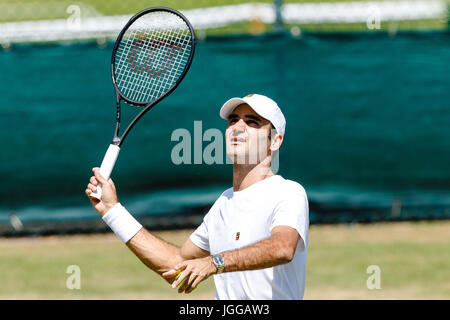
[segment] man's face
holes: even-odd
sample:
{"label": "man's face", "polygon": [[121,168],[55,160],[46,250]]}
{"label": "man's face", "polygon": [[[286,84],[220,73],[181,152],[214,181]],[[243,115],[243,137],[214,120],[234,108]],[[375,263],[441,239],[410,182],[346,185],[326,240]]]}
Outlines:
{"label": "man's face", "polygon": [[225,134],[226,142],[226,148],[227,156],[231,158],[234,164],[258,164],[265,158],[268,156],[270,148],[270,137],[271,123],[266,119],[260,116],[247,104],[242,104],[235,108],[228,118],[228,127]]}

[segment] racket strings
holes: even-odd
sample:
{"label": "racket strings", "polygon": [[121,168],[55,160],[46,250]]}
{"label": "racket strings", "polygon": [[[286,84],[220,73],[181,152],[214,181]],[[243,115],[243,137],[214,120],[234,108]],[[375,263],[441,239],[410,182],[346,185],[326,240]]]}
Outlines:
{"label": "racket strings", "polygon": [[[129,65],[125,68],[124,77],[119,80],[119,87],[123,87],[123,94],[131,100],[141,102],[150,101],[163,94],[176,82],[176,78],[183,72],[176,69],[176,67],[169,69],[173,64],[174,56],[174,52],[170,53],[170,43],[167,47],[160,39],[159,42],[154,41],[148,42],[141,47],[137,53],[136,42],[128,41],[127,49],[130,54],[124,56],[128,56],[128,61],[126,61]],[[136,68],[136,60],[138,54],[147,58]],[[134,37],[142,37],[141,33],[136,31]],[[159,50],[156,46],[169,48],[169,50]],[[149,64],[151,58],[152,65]]]}
{"label": "racket strings", "polygon": [[[158,47],[164,47],[164,43],[160,40],[150,42],[146,42],[139,48],[140,52],[140,55],[146,57],[142,63],[136,62],[139,52],[136,48],[136,43],[141,43],[142,33],[135,32],[134,37],[139,39],[132,42],[128,42],[127,48],[130,53],[127,60],[129,66],[125,70],[125,76],[120,83],[120,85],[133,81],[128,88],[131,94],[128,96],[133,100],[145,100],[145,96],[152,95],[152,89],[159,91],[158,89],[161,85],[168,84],[166,77],[163,79],[158,79],[162,74],[166,75],[169,64],[172,64],[173,56],[171,58],[166,50],[162,50],[158,53]],[[161,81],[152,81],[152,86],[147,86],[148,76]],[[149,64],[151,58],[153,66]],[[130,74],[135,76],[130,79]],[[148,51],[150,54],[145,55]]]}
{"label": "racket strings", "polygon": [[130,100],[143,103],[154,101],[169,91],[183,73],[190,57],[192,36],[189,28],[181,18],[168,12],[159,12],[145,15],[136,20],[128,29],[122,39],[116,52],[115,73],[117,87],[124,96]]}
{"label": "racket strings", "polygon": [[[176,64],[177,60],[174,61],[174,55],[182,48],[176,43],[170,42],[166,44],[168,49],[160,52],[160,56],[155,58],[155,70],[151,72],[153,77],[158,77],[162,76],[159,82],[154,82],[146,93],[152,93],[152,92],[158,96],[162,95],[169,90],[171,86],[175,83],[178,78],[183,73],[184,66],[187,62],[187,59],[184,59],[184,63],[183,68],[180,68],[180,63],[183,62],[183,55],[181,55],[181,59],[178,60],[178,66],[174,64]],[[161,43],[157,41],[156,45],[161,45]],[[152,42],[152,49],[154,50],[154,44]],[[173,65],[173,68],[170,67]]]}

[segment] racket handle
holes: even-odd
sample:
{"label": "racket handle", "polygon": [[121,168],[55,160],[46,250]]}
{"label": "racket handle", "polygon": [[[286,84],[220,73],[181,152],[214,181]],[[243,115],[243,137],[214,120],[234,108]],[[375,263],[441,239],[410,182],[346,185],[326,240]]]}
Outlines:
{"label": "racket handle", "polygon": [[[103,159],[99,172],[102,177],[106,180],[108,180],[113,169],[120,150],[120,147],[116,145],[111,144],[107,150],[107,151]],[[90,198],[95,198],[100,200],[102,195],[101,184],[97,185],[97,191],[90,194]]]}

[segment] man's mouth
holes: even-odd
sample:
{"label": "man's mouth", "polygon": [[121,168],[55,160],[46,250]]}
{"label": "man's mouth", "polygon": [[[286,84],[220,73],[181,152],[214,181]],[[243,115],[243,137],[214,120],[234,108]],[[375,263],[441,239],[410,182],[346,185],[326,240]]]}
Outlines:
{"label": "man's mouth", "polygon": [[232,137],[231,140],[232,144],[233,143],[245,142],[245,139],[240,137]]}

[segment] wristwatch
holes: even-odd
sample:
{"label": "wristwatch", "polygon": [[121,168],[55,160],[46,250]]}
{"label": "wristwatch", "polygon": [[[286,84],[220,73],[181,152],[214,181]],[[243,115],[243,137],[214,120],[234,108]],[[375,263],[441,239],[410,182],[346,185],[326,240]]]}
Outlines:
{"label": "wristwatch", "polygon": [[219,255],[212,255],[212,259],[217,269],[217,272],[215,273],[219,274],[222,273],[225,267],[225,263],[223,257]]}

